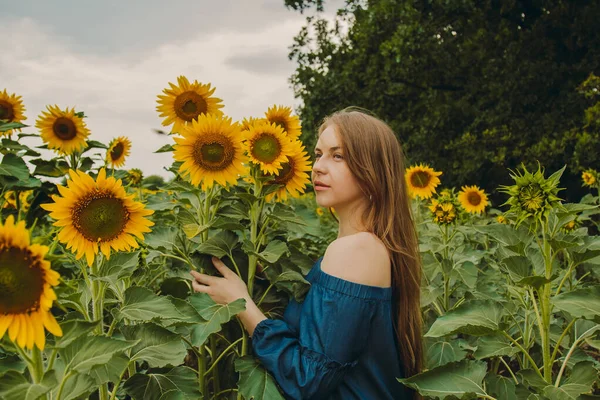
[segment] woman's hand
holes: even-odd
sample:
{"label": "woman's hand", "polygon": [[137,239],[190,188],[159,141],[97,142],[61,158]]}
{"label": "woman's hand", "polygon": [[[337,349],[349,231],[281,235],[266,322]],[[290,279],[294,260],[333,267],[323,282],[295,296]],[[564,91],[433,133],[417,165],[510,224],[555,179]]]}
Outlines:
{"label": "woman's hand", "polygon": [[242,298],[246,299],[247,304],[250,299],[246,283],[235,273],[230,269],[218,258],[212,257],[213,264],[223,277],[216,277],[194,271],[189,271],[194,279],[192,282],[193,291],[198,292],[206,293],[211,297],[213,301],[219,304],[225,304],[230,303],[237,299]]}

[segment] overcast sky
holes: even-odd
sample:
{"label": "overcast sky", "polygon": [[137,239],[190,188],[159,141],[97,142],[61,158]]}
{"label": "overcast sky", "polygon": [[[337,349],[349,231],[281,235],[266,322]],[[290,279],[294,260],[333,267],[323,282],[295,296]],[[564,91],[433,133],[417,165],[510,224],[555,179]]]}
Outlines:
{"label": "overcast sky", "polygon": [[[0,89],[23,96],[29,128],[23,132],[38,133],[34,128],[37,117],[47,104],[56,104],[63,109],[68,106],[85,112],[92,139],[107,143],[114,137],[127,135],[133,142],[132,152],[124,168],[141,168],[145,175],[155,174],[170,177],[170,173],[163,169],[172,163],[172,153],[154,154],[163,144],[173,144],[172,137],[157,135],[152,131],[162,127],[156,108],[156,96],[180,75],[216,86],[214,95],[224,100],[224,113],[236,120],[249,116],[262,116],[270,105],[279,104],[296,107],[298,103],[288,81],[296,66],[287,57],[293,39],[305,22],[306,15],[284,8],[284,0],[140,0],[68,1],[0,0],[0,35],[3,39],[0,61]],[[39,138],[22,138],[23,142],[33,146],[43,144]],[[333,6],[326,10],[327,14],[334,14]]]}

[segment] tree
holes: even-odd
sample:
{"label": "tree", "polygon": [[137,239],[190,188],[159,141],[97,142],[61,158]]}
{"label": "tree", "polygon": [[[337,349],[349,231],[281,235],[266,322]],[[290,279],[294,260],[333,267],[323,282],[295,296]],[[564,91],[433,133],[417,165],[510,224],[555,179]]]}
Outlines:
{"label": "tree", "polygon": [[[316,130],[323,117],[336,110],[352,105],[367,108],[390,124],[401,140],[410,162],[426,162],[444,172],[443,185],[478,184],[491,193],[501,184],[509,184],[508,168],[514,169],[522,162],[533,169],[539,160],[549,173],[568,165],[561,184],[568,189],[560,195],[576,202],[582,194],[580,174],[600,153],[599,125],[586,123],[586,110],[591,109],[597,101],[581,94],[577,89],[593,73],[600,75],[600,31],[596,28],[600,13],[600,3],[591,1],[475,0],[432,0],[426,1],[394,0],[348,0],[332,24],[322,17],[308,16],[307,22],[295,39],[289,57],[298,63],[291,80],[295,93],[304,102],[298,111],[303,125],[303,139],[309,149],[314,146]],[[288,7],[301,11],[311,7],[323,8],[323,0],[285,0]],[[494,205],[498,206],[504,199],[492,194]]]}

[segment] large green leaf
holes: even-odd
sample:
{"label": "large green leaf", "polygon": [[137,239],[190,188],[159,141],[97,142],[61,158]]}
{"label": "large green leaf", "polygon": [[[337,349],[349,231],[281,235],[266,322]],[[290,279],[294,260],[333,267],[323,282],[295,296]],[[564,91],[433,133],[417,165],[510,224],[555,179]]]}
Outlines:
{"label": "large green leaf", "polygon": [[511,356],[517,353],[519,350],[511,345],[505,337],[497,335],[498,336],[486,336],[478,338],[477,345],[477,349],[473,355],[476,359],[480,359],[492,357],[505,356]]}
{"label": "large green leaf", "polygon": [[499,303],[489,300],[471,300],[462,304],[457,308],[449,311],[435,321],[425,336],[430,337],[438,337],[455,333],[461,333],[479,336],[487,335],[498,330],[501,319],[504,313],[504,309]]}
{"label": "large green leaf", "polygon": [[587,288],[579,289],[569,292],[560,294],[552,299],[552,302],[557,309],[565,311],[574,317],[579,318],[593,319],[600,316],[600,286],[593,286]]}
{"label": "large green leaf", "polygon": [[152,230],[153,231],[145,236],[145,243],[150,247],[158,250],[167,251],[167,252],[171,250],[176,246],[177,234],[178,232],[176,228],[172,227],[159,227]]}
{"label": "large green leaf", "polygon": [[199,346],[204,343],[210,334],[220,331],[222,324],[230,320],[239,313],[245,310],[245,299],[238,299],[228,304],[216,304],[206,293],[197,293],[190,296],[189,301],[205,321],[200,322],[193,327],[191,338],[194,345]]}
{"label": "large green leaf", "polygon": [[168,297],[159,296],[146,288],[134,286],[127,289],[125,293],[125,300],[123,305],[120,310],[116,311],[114,314],[120,318],[126,318],[132,321],[148,321],[156,319],[172,318],[180,314],[177,309]]}
{"label": "large green leaf", "polygon": [[413,376],[409,378],[402,379],[396,378],[403,384],[418,391],[422,395],[427,396],[444,398],[447,396],[455,396],[461,398],[466,395],[490,395],[483,389],[483,380],[486,374],[487,366],[485,362],[479,361],[474,361],[464,360],[459,362],[451,363]]}
{"label": "large green leaf", "polygon": [[28,381],[23,374],[13,371],[4,374],[0,380],[0,398],[4,400],[37,400],[55,387],[58,383],[55,372],[56,371],[52,370],[45,373],[41,382],[37,384],[33,384]]}
{"label": "large green leaf", "polygon": [[[194,400],[199,399],[202,395],[198,389],[198,379],[196,371],[184,366],[175,368],[165,373],[161,373],[149,371],[143,374],[138,373],[129,378],[124,385],[124,390],[135,400],[161,400],[165,394],[174,391],[178,392],[185,396],[184,399]],[[178,399],[183,397],[174,397]]]}
{"label": "large green leaf", "polygon": [[108,382],[118,382],[130,362],[129,357],[123,353],[116,353],[107,363],[103,364],[97,365],[89,372],[89,376],[93,377],[98,385]]}
{"label": "large green leaf", "polygon": [[66,175],[69,169],[69,165],[66,161],[58,159],[45,160],[39,159],[30,160],[31,163],[36,166],[33,175],[39,176],[56,177],[61,177]]}
{"label": "large green leaf", "polygon": [[451,274],[452,280],[457,279],[471,289],[475,288],[477,282],[478,272],[478,268],[472,261],[466,261],[460,264],[455,264]]}
{"label": "large green leaf", "polygon": [[98,272],[97,277],[101,278],[104,280],[108,281],[121,279],[125,277],[130,277],[134,270],[138,265],[138,260],[140,251],[135,251],[133,252],[120,252],[112,255],[109,259],[104,262]]}
{"label": "large green leaf", "polygon": [[125,338],[131,340],[140,339],[139,343],[132,348],[130,353],[130,357],[132,361],[142,360],[147,362],[151,368],[160,367],[164,367],[168,365],[175,366],[182,364],[187,352],[186,348],[179,335],[153,323],[144,323],[144,324],[125,326],[120,328]]}
{"label": "large green leaf", "polygon": [[[95,379],[87,374],[77,373],[66,379],[61,398],[61,400],[81,400],[88,399],[89,395],[94,392],[99,384],[95,380]],[[57,395],[57,390],[52,394]]]}
{"label": "large green leaf", "polygon": [[56,337],[55,342],[54,348],[64,348],[80,337],[86,335],[94,329],[98,325],[99,321],[91,321],[93,322],[77,319],[67,320],[61,323],[60,325],[63,332],[63,337]]}
{"label": "large green leaf", "polygon": [[592,387],[598,379],[598,372],[594,367],[592,362],[585,361],[578,363],[574,366],[568,379],[558,387],[551,385],[546,386],[543,391],[544,395],[548,397],[551,400],[563,400],[578,399],[579,395],[584,394],[591,394]]}
{"label": "large green leaf", "polygon": [[25,162],[23,159],[12,153],[7,153],[9,154],[5,154],[0,164],[0,175],[14,178],[18,180],[27,180],[29,177],[29,171]]}
{"label": "large green leaf", "polygon": [[252,357],[248,356],[244,356],[235,360],[235,371],[240,373],[238,383],[239,392],[243,395],[245,399],[264,400],[283,400],[284,398],[280,393],[272,376]]}
{"label": "large green leaf", "polygon": [[236,246],[239,240],[236,234],[230,231],[221,231],[204,242],[198,245],[196,249],[199,253],[212,255],[218,258],[221,258],[228,254],[232,254],[233,250]]}
{"label": "large green leaf", "polygon": [[432,340],[430,339],[426,341],[426,363],[427,369],[432,369],[447,364],[447,363],[459,361],[465,358],[467,351],[459,346],[459,342],[456,340],[449,341],[441,340]]}
{"label": "large green leaf", "polygon": [[80,373],[87,373],[95,366],[107,363],[115,354],[121,353],[135,345],[138,341],[126,341],[100,336],[85,336],[77,339],[68,346],[60,351],[59,354],[63,359],[66,366],[66,370],[74,370]]}

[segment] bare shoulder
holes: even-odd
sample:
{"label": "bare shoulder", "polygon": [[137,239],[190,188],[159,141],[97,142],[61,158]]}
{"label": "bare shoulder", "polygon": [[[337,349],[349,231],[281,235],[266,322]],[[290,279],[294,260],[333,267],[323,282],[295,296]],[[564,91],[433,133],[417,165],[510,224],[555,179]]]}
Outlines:
{"label": "bare shoulder", "polygon": [[356,234],[340,238],[333,241],[328,247],[321,263],[321,269],[328,274],[346,280],[353,282],[371,286],[388,287],[391,285],[391,263],[389,253],[382,241],[374,234],[367,232],[361,232]]}

